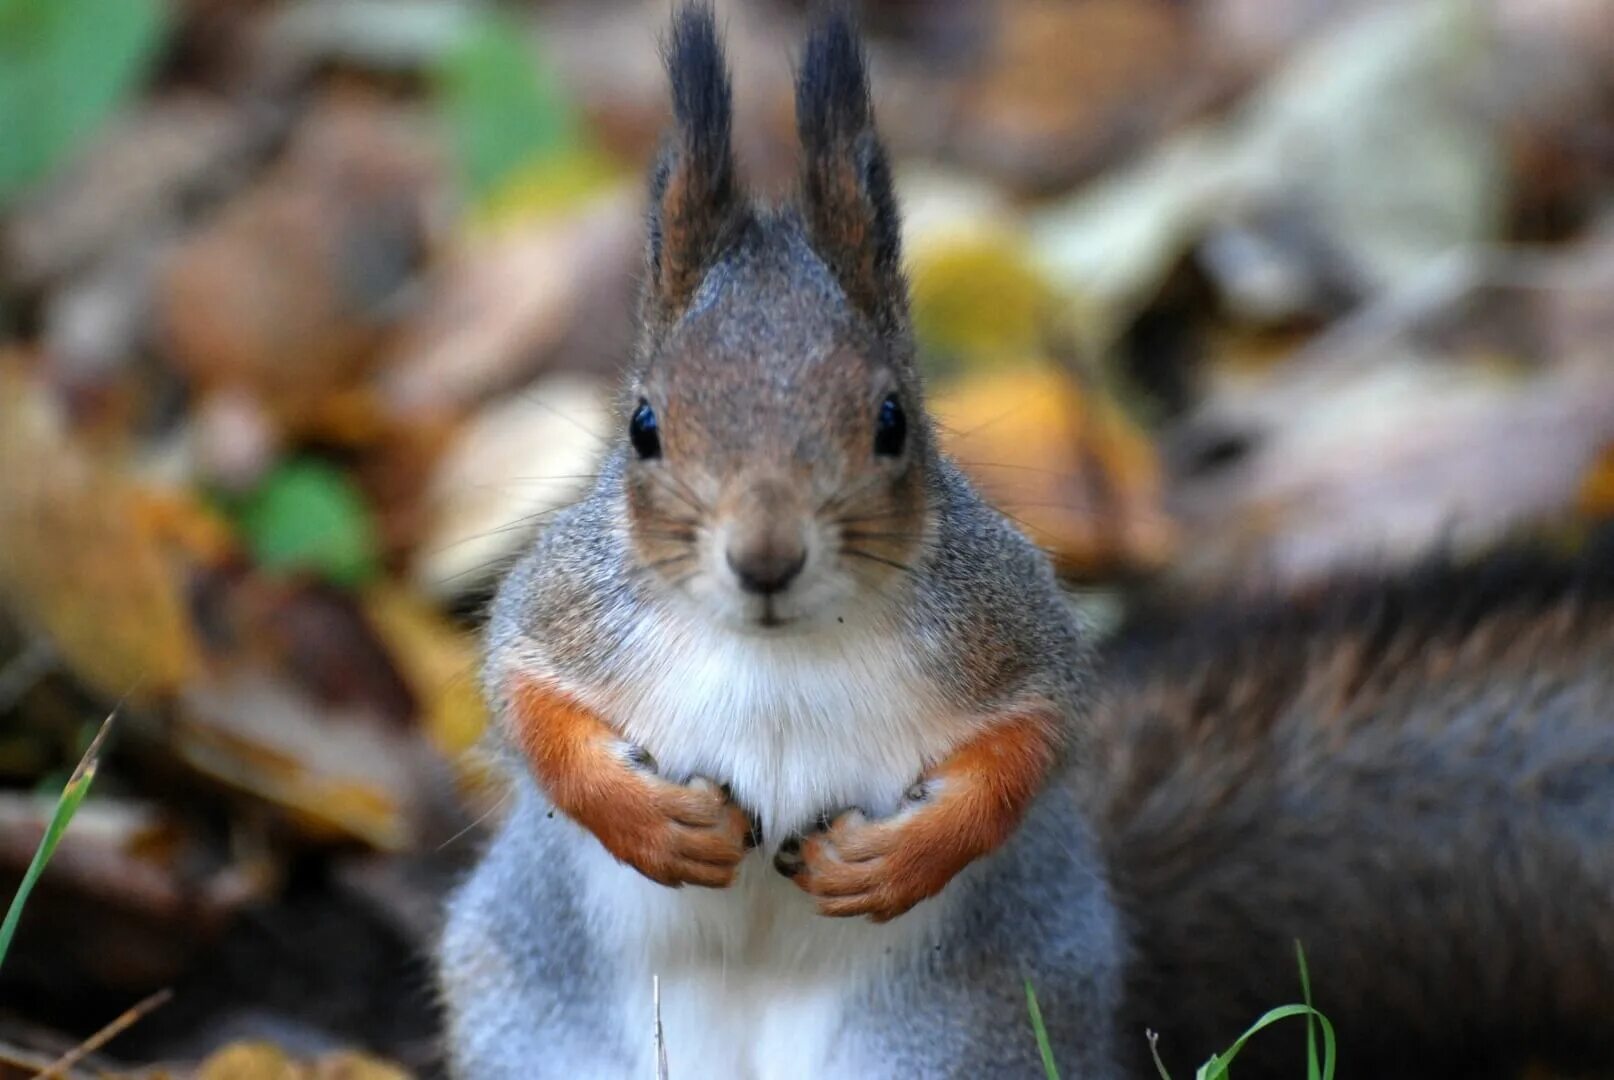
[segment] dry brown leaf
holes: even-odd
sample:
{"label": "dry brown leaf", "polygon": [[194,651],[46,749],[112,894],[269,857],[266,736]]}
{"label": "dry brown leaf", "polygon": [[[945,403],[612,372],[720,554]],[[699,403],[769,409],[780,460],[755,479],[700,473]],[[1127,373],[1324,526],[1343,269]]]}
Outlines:
{"label": "dry brown leaf", "polygon": [[[331,421],[320,413],[333,393],[355,386],[368,370],[396,315],[397,295],[418,268],[427,248],[425,204],[438,178],[431,143],[398,111],[361,98],[336,98],[304,125],[284,161],[180,247],[164,273],[159,300],[162,324],[175,364],[205,390],[232,388],[252,392],[281,423],[297,431]],[[337,427],[355,422],[350,404],[338,408]]]}
{"label": "dry brown leaf", "polygon": [[479,742],[487,725],[487,710],[481,695],[479,681],[480,649],[475,637],[454,625],[416,593],[389,582],[364,593],[363,608],[419,702],[422,729],[436,749],[455,765],[463,782],[478,787],[487,779],[486,770],[466,754]]}
{"label": "dry brown leaf", "polygon": [[971,161],[1019,186],[1047,188],[1088,172],[1146,138],[1169,115],[1187,79],[1189,23],[1173,5],[1156,0],[1021,0],[1003,5],[999,38],[979,77],[963,87],[958,134],[959,149]]}
{"label": "dry brown leaf", "polygon": [[1614,518],[1614,443],[1611,443],[1602,450],[1597,459],[1587,471],[1582,481],[1577,502],[1577,511],[1584,516],[1594,518]]}
{"label": "dry brown leaf", "polygon": [[946,446],[994,504],[1024,526],[1031,538],[1045,548],[1064,572],[1087,578],[1157,566],[1171,553],[1173,531],[1161,505],[1161,479],[1151,444],[1111,402],[1047,367],[1029,366],[1004,372],[969,376],[943,389],[932,402]]}
{"label": "dry brown leaf", "polygon": [[173,750],[187,765],[225,784],[269,801],[316,839],[353,838],[382,850],[405,850],[415,838],[413,814],[420,754],[410,733],[390,730],[359,709],[324,706],[282,678],[251,669],[192,683],[183,691],[172,731]]}
{"label": "dry brown leaf", "polygon": [[196,1080],[408,1080],[410,1074],[397,1066],[372,1057],[352,1052],[340,1052],[326,1055],[312,1062],[299,1062],[274,1045],[264,1042],[244,1042],[230,1045],[216,1052],[198,1067]]}
{"label": "dry brown leaf", "polygon": [[[526,384],[549,363],[593,296],[618,294],[637,271],[641,241],[640,196],[637,190],[617,190],[604,194],[572,218],[534,220],[508,230],[474,235],[447,257],[434,283],[433,297],[404,332],[397,349],[378,379],[378,393],[391,415],[402,417],[464,412],[503,391]],[[626,327],[622,310],[614,317]]]}

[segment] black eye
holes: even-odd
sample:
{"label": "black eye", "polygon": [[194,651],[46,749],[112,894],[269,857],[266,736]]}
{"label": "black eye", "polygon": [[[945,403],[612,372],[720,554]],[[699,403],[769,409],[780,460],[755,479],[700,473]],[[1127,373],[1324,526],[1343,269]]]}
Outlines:
{"label": "black eye", "polygon": [[629,428],[630,441],[641,459],[651,459],[660,457],[661,449],[657,419],[654,411],[647,401],[641,400],[631,417]]}
{"label": "black eye", "polygon": [[907,431],[906,415],[896,394],[890,394],[882,401],[877,416],[875,430],[874,451],[877,456],[896,457],[902,453]]}

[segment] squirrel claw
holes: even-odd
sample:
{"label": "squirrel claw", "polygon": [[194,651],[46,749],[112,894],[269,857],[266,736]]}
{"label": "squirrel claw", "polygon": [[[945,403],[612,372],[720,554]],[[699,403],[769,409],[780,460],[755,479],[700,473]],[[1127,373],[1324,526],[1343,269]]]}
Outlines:
{"label": "squirrel claw", "polygon": [[641,827],[612,853],[652,880],[673,888],[688,884],[711,888],[725,888],[734,882],[740,862],[754,846],[755,821],[716,784],[700,777],[683,786],[658,777],[646,777],[649,813]]}
{"label": "squirrel claw", "polygon": [[774,868],[815,899],[819,913],[831,917],[869,916],[874,922],[885,922],[902,914],[939,889],[946,879],[934,883],[935,875],[913,873],[924,853],[916,848],[904,817],[873,822],[858,810],[848,810],[808,834],[785,841],[774,857]]}

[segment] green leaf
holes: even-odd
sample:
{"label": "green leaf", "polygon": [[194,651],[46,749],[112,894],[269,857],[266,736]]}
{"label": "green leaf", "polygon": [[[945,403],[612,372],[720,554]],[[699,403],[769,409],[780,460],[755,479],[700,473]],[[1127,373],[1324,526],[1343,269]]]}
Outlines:
{"label": "green leaf", "polygon": [[1030,1017],[1035,1033],[1047,1080],[1060,1080],[1050,1041],[1031,980],[1027,978],[1024,983]]}
{"label": "green leaf", "polygon": [[479,202],[489,199],[514,178],[529,171],[537,163],[562,159],[580,150],[579,126],[554,70],[541,62],[520,25],[491,14],[475,23],[460,44],[446,54],[437,71],[440,104],[452,137],[461,172],[472,200]]}
{"label": "green leaf", "polygon": [[162,39],[166,23],[166,9],[160,0],[0,0],[0,133],[0,202],[41,181],[102,124],[146,69]]}
{"label": "green leaf", "polygon": [[239,523],[257,562],[267,569],[312,571],[340,585],[360,584],[378,573],[378,546],[373,518],[363,498],[344,473],[328,463],[313,459],[298,459],[282,464],[236,509]]}
{"label": "green leaf", "polygon": [[77,810],[87,794],[97,771],[102,750],[116,714],[116,709],[106,717],[62,790],[50,821],[0,927],[0,966],[8,952],[26,902]]}

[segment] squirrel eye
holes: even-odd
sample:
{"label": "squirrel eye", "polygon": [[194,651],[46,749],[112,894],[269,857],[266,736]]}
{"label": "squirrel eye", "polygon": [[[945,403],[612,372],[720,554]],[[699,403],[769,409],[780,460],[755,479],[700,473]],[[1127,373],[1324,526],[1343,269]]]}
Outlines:
{"label": "squirrel eye", "polygon": [[661,450],[657,418],[654,411],[647,401],[641,399],[630,420],[629,431],[630,442],[641,459],[659,458]]}
{"label": "squirrel eye", "polygon": [[907,431],[907,423],[905,413],[896,394],[890,394],[881,402],[875,425],[874,453],[879,456],[896,457],[902,453]]}

